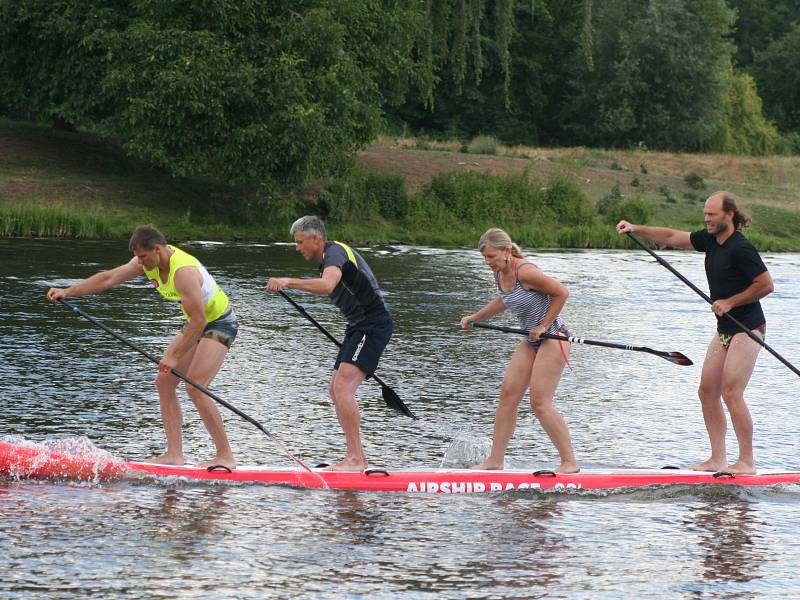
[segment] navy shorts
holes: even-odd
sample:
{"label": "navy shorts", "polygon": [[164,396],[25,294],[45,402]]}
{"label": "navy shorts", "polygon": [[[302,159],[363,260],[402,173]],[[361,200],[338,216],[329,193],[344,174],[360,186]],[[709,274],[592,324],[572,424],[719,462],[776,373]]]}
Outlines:
{"label": "navy shorts", "polygon": [[348,325],[343,342],[335,362],[334,369],[338,369],[342,362],[353,364],[363,371],[367,376],[371,376],[377,368],[381,355],[388,344],[393,332],[392,320],[388,314],[375,317],[369,317],[353,325]]}

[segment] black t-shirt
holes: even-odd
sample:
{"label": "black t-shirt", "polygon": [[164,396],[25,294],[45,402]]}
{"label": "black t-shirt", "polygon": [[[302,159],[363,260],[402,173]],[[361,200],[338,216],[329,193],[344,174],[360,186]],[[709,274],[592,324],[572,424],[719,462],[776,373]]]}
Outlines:
{"label": "black t-shirt", "polygon": [[[756,249],[739,231],[735,231],[722,245],[718,244],[716,238],[706,230],[701,230],[690,233],[690,240],[695,249],[705,253],[705,268],[712,301],[728,298],[743,291],[752,284],[753,280],[767,269]],[[752,330],[766,323],[760,302],[756,302],[735,307],[730,311],[730,315]],[[717,317],[719,333],[732,334],[741,331],[735,323],[723,315]]]}
{"label": "black t-shirt", "polygon": [[333,242],[326,242],[323,261],[320,267],[320,274],[329,266],[335,266],[340,268],[342,272],[342,278],[329,296],[350,324],[355,324],[368,317],[389,314],[384,302],[382,293],[372,271],[360,254],[351,248],[353,258],[357,264],[353,262],[343,244]]}

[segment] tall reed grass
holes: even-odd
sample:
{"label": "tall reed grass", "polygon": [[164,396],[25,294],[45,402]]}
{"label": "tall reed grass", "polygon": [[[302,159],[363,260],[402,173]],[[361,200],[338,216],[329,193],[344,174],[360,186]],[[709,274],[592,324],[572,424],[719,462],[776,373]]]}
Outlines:
{"label": "tall reed grass", "polygon": [[102,238],[111,237],[112,227],[106,219],[100,216],[84,214],[61,207],[28,206],[12,205],[0,205],[0,236],[9,237],[21,236],[30,237],[79,238]]}

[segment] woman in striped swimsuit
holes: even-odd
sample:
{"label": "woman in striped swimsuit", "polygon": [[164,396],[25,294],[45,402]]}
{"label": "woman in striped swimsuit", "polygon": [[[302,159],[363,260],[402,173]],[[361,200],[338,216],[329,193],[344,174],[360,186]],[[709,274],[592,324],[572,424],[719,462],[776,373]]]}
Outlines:
{"label": "woman in striped swimsuit", "polygon": [[567,425],[554,405],[553,397],[570,350],[570,345],[561,341],[539,338],[544,333],[569,335],[559,315],[569,294],[568,289],[524,258],[519,248],[503,230],[494,228],[489,230],[480,238],[479,247],[486,263],[493,271],[498,290],[497,296],[480,310],[463,318],[460,325],[464,329],[471,329],[470,323],[483,321],[507,309],[519,319],[520,327],[529,330],[529,338],[519,343],[506,369],[500,393],[500,401],[496,413],[492,449],[489,457],[475,469],[502,469],[507,446],[515,430],[519,405],[526,391],[530,388],[531,404],[543,428],[554,444],[560,456],[560,463],[555,471],[561,473],[579,472],[579,466],[575,458]]}

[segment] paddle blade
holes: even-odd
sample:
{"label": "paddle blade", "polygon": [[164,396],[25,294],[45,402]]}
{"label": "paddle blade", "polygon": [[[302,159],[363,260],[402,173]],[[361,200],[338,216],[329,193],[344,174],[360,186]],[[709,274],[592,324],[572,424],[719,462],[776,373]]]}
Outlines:
{"label": "paddle blade", "polygon": [[693,361],[680,352],[670,352],[663,357],[676,364],[684,366],[688,366],[693,365]]}
{"label": "paddle blade", "polygon": [[404,415],[416,420],[417,418],[414,414],[404,403],[392,389],[385,385],[382,385],[382,395],[387,406]]}

